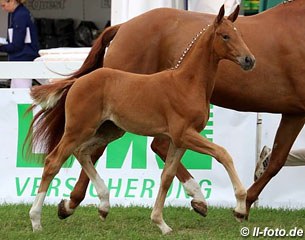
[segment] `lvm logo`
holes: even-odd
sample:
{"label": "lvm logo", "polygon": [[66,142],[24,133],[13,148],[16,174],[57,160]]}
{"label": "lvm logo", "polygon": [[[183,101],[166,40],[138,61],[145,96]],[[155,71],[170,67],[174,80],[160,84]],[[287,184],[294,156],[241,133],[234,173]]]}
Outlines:
{"label": "lvm logo", "polygon": [[[105,179],[109,189],[113,193],[115,197],[133,198],[138,197],[142,198],[146,197],[151,198],[158,187],[155,179],[151,179],[139,177],[131,178],[124,178],[122,172],[133,170],[128,169],[124,169],[124,164],[127,154],[131,148],[131,169],[140,170],[140,169],[147,170],[148,168],[147,163],[148,157],[147,149],[148,141],[147,137],[126,133],[123,137],[110,144],[106,150],[106,169],[118,171],[118,176],[114,176],[113,178]],[[21,168],[33,169],[42,168],[44,164],[33,161],[27,161],[23,155],[23,145],[33,117],[33,113],[25,114],[30,104],[18,104],[18,141],[16,167]],[[212,170],[212,157],[191,151],[187,151],[182,160],[183,165],[190,170]],[[49,189],[48,195],[68,197],[74,186],[77,180],[75,177],[65,179],[56,177],[53,181]],[[41,179],[40,177],[31,177],[26,178],[16,177],[16,190],[17,196],[22,196],[27,193],[27,195],[35,196]],[[207,126],[201,134],[212,141],[213,131],[213,106],[211,106],[210,118],[208,122]],[[198,181],[206,193],[206,199],[210,196],[212,182],[208,179],[202,179]],[[181,184],[174,186],[172,185],[168,195],[174,194],[177,199],[182,195],[187,196],[184,192]],[[70,157],[62,168],[73,168],[75,157]],[[153,155],[159,169],[162,169],[164,165],[163,161],[156,155]],[[90,196],[97,197],[91,184],[88,191]],[[40,157],[41,153],[31,152],[30,158]],[[26,152],[27,146],[24,147]]]}

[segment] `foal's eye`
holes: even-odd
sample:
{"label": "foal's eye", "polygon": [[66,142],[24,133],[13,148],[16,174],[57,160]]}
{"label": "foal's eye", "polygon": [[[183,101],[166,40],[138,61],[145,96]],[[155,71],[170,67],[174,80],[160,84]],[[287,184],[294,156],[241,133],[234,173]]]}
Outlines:
{"label": "foal's eye", "polygon": [[228,41],[230,38],[230,36],[228,35],[223,35],[222,37],[224,41]]}

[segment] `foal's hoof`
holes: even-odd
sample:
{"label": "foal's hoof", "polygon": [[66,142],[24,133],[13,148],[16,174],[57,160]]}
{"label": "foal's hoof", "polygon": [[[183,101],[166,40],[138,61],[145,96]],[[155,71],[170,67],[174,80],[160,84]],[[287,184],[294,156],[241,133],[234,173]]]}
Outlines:
{"label": "foal's hoof", "polygon": [[233,212],[235,218],[238,222],[242,222],[246,220],[248,220],[248,214],[247,214],[236,212],[234,209]]}
{"label": "foal's hoof", "polygon": [[67,200],[61,200],[61,201],[58,205],[58,215],[59,219],[64,219],[70,216],[74,213],[74,210],[72,209],[67,209],[66,205],[68,204]]}
{"label": "foal's hoof", "polygon": [[107,216],[109,212],[103,211],[105,210],[99,210],[101,209],[98,210],[101,220],[104,221],[105,221]]}
{"label": "foal's hoof", "polygon": [[34,233],[37,232],[41,232],[43,230],[41,225],[36,225],[38,226],[33,226],[33,229],[32,229]]}
{"label": "foal's hoof", "polygon": [[161,229],[162,234],[164,235],[168,235],[173,231],[172,228],[171,228],[167,226],[166,228]]}
{"label": "foal's hoof", "polygon": [[195,212],[196,212],[202,216],[205,217],[207,216],[207,207],[206,203],[202,202],[204,201],[199,201],[193,200],[191,201],[191,205]]}

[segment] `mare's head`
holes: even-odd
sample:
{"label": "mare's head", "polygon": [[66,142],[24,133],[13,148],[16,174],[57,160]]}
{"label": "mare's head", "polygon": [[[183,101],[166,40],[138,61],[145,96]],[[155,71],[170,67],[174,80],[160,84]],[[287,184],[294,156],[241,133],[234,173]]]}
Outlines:
{"label": "mare's head", "polygon": [[245,70],[250,70],[254,67],[255,63],[255,58],[246,45],[241,36],[241,35],[237,29],[232,23],[237,19],[239,11],[239,6],[237,6],[235,10],[231,15],[226,18],[224,16],[224,4],[220,9],[219,13],[214,22],[213,27],[215,32],[214,43],[214,51],[219,59],[227,59],[232,61],[238,64]]}

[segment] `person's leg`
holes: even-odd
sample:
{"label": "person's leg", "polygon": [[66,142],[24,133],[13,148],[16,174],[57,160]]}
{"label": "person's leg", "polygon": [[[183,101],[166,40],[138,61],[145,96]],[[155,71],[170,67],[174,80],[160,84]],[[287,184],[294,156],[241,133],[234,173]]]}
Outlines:
{"label": "person's leg", "polygon": [[287,160],[284,166],[304,166],[305,164],[305,149],[298,149],[290,151],[289,156],[288,154]]}
{"label": "person's leg", "polygon": [[32,79],[11,79],[11,83],[10,88],[31,88],[32,86]]}
{"label": "person's leg", "polygon": [[[254,177],[255,182],[262,174],[263,174],[267,167],[268,166],[271,154],[271,148],[264,146],[261,152],[259,160],[257,161]],[[305,166],[305,149],[298,149],[296,150],[291,150],[288,155],[287,159],[284,166]]]}
{"label": "person's leg", "polygon": [[257,161],[255,170],[254,175],[254,181],[255,181],[263,174],[267,167],[268,166],[271,154],[271,148],[264,146],[260,154],[260,156],[258,160]]}

